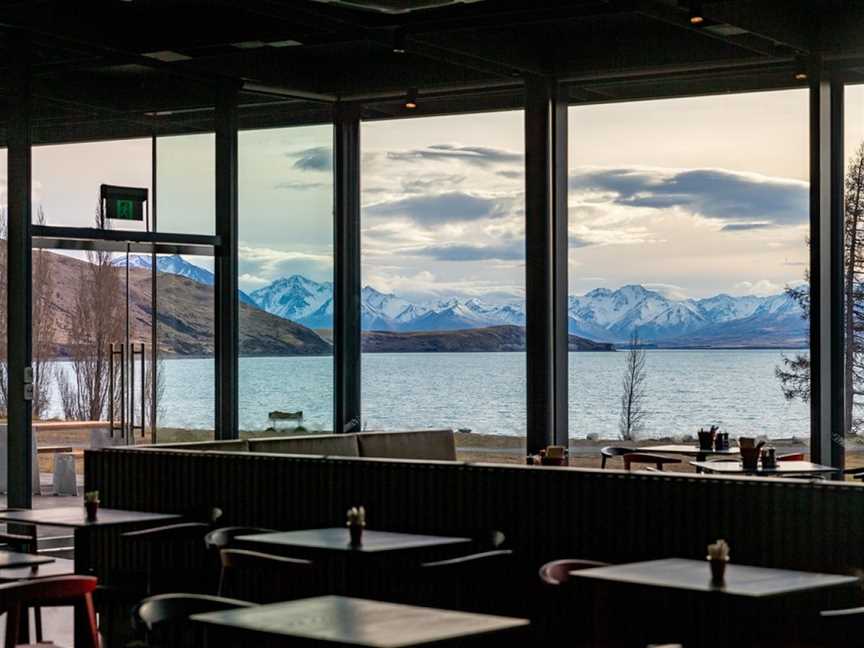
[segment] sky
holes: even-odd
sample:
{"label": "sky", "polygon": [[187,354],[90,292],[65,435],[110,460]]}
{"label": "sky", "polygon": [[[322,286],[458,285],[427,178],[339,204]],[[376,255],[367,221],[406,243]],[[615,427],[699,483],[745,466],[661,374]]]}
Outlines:
{"label": "sky", "polygon": [[[808,97],[803,90],[572,107],[570,111],[569,282],[571,294],[640,283],[675,298],[702,297],[718,293],[766,295],[803,279],[807,257]],[[362,240],[364,284],[417,300],[478,297],[494,303],[524,299],[524,225],[523,112],[519,111],[459,116],[366,122],[362,125]],[[299,273],[318,281],[332,280],[332,131],[327,125],[240,133],[240,287],[251,292],[282,276]],[[41,206],[49,224],[91,225],[100,183],[151,187],[151,141],[146,139],[35,148],[33,159],[33,206]],[[159,139],[157,181],[159,230],[188,233],[213,233],[213,135],[194,135]],[[864,86],[847,88],[846,153],[864,139]],[[0,174],[5,180],[5,156],[1,157]],[[201,258],[191,260],[205,266],[213,265]]]}

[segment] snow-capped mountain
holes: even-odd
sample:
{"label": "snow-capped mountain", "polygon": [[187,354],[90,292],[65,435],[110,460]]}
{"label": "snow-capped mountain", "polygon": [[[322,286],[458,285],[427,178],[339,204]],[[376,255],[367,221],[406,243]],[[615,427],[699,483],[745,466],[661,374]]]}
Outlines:
{"label": "snow-capped mountain", "polygon": [[[182,276],[201,284],[208,285],[215,285],[215,276],[211,271],[189,262],[178,254],[165,256],[157,256],[156,268],[158,272]],[[129,255],[129,269],[150,269],[152,264],[151,255]],[[243,291],[239,291],[240,301],[252,305],[257,305],[255,301]],[[113,266],[126,267],[126,256],[121,256],[112,261]]]}
{"label": "snow-capped mountain", "polygon": [[250,296],[258,307],[272,314],[301,323],[311,328],[329,328],[332,324],[332,282],[318,283],[299,275],[293,275],[286,278],[280,278],[268,285],[252,292]]}
{"label": "snow-capped mountain", "polygon": [[[673,299],[641,285],[628,285],[617,289],[597,288],[579,296],[571,295],[568,301],[568,325],[569,333],[598,342],[626,343],[635,329],[644,342],[667,346],[798,346],[806,344],[806,323],[796,302],[784,293],[764,297],[721,294],[701,299]],[[367,286],[361,291],[361,325],[364,330],[407,332],[455,330],[502,325],[525,326],[524,301],[506,303],[478,298],[417,302]],[[333,312],[333,282],[317,282],[301,275],[281,278],[241,298],[267,312],[311,328],[331,328]],[[175,255],[158,258],[158,271],[180,275],[212,286],[213,274]],[[150,256],[131,256],[130,267],[150,268]],[[114,262],[122,266],[125,258]]]}

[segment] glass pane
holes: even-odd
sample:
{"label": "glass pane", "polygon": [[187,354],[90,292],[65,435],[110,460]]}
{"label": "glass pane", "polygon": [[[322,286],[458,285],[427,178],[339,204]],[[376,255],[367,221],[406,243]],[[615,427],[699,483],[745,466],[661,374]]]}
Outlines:
{"label": "glass pane", "polygon": [[240,317],[240,428],[243,433],[285,428],[315,431],[332,430],[332,310],[333,240],[331,151],[332,147],[332,126],[316,126],[240,132],[239,138],[240,182],[239,250],[241,302]]}
{"label": "glass pane", "polygon": [[[156,288],[156,353],[155,373],[152,369],[152,355],[147,360],[155,377],[155,404],[156,437],[158,442],[207,440],[214,438],[215,397],[214,320],[215,297],[213,283],[212,258],[188,255],[158,255],[157,259]],[[135,286],[142,301],[149,308],[151,274],[149,270],[142,273]],[[142,325],[149,328],[149,321],[142,321]],[[147,256],[148,268],[152,258]]]}
{"label": "glass pane", "polygon": [[364,429],[410,429],[451,427],[459,431],[457,445],[463,458],[493,457],[503,461],[524,461],[526,408],[524,334],[524,211],[523,112],[502,113],[363,123],[362,300],[363,329],[362,422]]}
{"label": "glass pane", "polygon": [[157,230],[161,232],[208,235],[215,234],[215,137],[212,133],[164,137],[157,138]]}
{"label": "glass pane", "polygon": [[[847,404],[845,427],[848,435],[859,436],[864,432],[864,307],[864,256],[860,251],[864,243],[864,85],[851,85],[846,88],[845,150],[846,164],[845,193],[846,235],[845,268],[847,285],[844,292],[846,304],[845,313],[847,318],[845,322],[847,363],[845,367],[847,386],[846,400]],[[863,468],[864,464],[860,453],[855,451],[857,443],[847,444],[846,468]]]}
{"label": "glass pane", "polygon": [[[33,221],[58,226],[91,227],[97,226],[97,214],[100,198],[100,185],[105,184],[151,189],[151,139],[136,139],[33,147],[32,151]],[[145,224],[137,222],[123,222],[120,228],[128,230],[145,230]]]}
{"label": "glass pane", "polygon": [[[573,107],[570,111],[570,286],[569,327],[572,335],[607,345],[609,349],[570,355],[570,438],[632,444],[674,439],[693,441],[699,428],[715,425],[732,436],[765,436],[783,452],[805,450],[810,430],[810,411],[794,384],[808,346],[808,321],[800,299],[807,294],[809,211],[808,91],[789,91]],[[579,459],[584,465],[599,466],[597,450],[590,445]]]}

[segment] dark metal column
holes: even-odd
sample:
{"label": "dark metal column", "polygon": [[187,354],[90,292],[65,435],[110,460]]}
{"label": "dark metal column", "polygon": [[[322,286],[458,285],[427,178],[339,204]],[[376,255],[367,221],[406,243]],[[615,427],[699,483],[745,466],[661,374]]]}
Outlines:
{"label": "dark metal column", "polygon": [[8,506],[15,508],[30,508],[32,504],[32,487],[33,477],[32,454],[32,385],[24,384],[31,369],[32,351],[32,304],[31,162],[31,115],[32,103],[29,58],[29,43],[21,41],[15,45],[16,60],[10,71],[9,84],[12,90],[9,105],[7,164],[8,185],[7,322],[8,378]]}
{"label": "dark metal column", "polygon": [[216,233],[220,240],[215,259],[215,338],[216,351],[215,438],[220,439],[238,438],[239,433],[238,408],[238,356],[239,348],[238,325],[239,314],[238,283],[238,90],[231,85],[219,89],[216,106],[215,141],[215,203]]}
{"label": "dark metal column", "polygon": [[551,444],[568,445],[568,365],[567,294],[568,216],[567,211],[567,102],[559,95],[557,83],[552,79],[530,76],[526,81],[525,126],[525,155],[526,319],[527,417],[527,449],[530,455]]}
{"label": "dark metal column", "polygon": [[361,429],[361,360],[360,293],[361,289],[360,230],[360,115],[359,106],[348,104],[336,105],[334,113],[334,139],[333,162],[334,202],[334,301],[333,317],[334,399],[333,420],[334,432],[353,432]]}
{"label": "dark metal column", "polygon": [[811,458],[814,462],[843,467],[845,458],[844,401],[845,397],[843,304],[844,296],[844,215],[843,84],[835,80],[815,74],[810,93],[810,289],[811,306],[810,321]]}

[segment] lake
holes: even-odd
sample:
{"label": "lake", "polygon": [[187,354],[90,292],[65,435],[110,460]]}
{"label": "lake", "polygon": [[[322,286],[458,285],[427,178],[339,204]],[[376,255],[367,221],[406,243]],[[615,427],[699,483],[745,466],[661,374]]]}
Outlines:
{"label": "lake", "polygon": [[[466,428],[479,433],[525,436],[525,353],[414,353],[406,354],[364,354],[362,368],[363,424],[366,429],[441,427]],[[716,423],[731,434],[764,434],[772,438],[809,437],[809,408],[799,401],[786,402],[773,371],[785,352],[769,350],[647,350],[647,420],[642,436],[655,438],[694,433],[698,427]],[[240,358],[240,427],[246,431],[268,428],[267,413],[273,410],[303,410],[306,428],[330,430],[332,394],[332,357],[325,357]],[[570,438],[583,438],[591,432],[603,438],[617,438],[625,352],[583,352],[570,354]],[[159,417],[159,426],[185,428],[213,428],[213,360],[197,359],[166,359],[163,365],[165,389]],[[56,399],[49,415],[62,416]]]}

